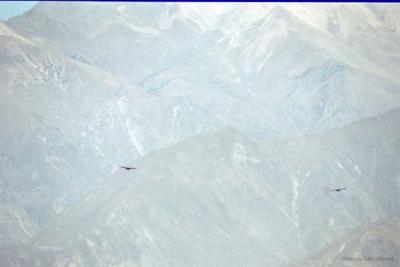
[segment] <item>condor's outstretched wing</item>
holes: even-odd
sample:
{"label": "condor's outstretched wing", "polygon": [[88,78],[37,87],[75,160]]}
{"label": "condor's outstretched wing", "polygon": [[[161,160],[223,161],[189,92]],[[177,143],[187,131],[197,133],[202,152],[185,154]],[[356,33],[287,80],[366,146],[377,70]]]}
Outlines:
{"label": "condor's outstretched wing", "polygon": [[123,166],[119,166],[122,168],[126,170],[138,169],[136,168],[138,167],[131,167]]}
{"label": "condor's outstretched wing", "polygon": [[346,190],[348,188],[339,188],[335,189],[331,189],[328,191],[334,191],[339,192],[343,190]]}

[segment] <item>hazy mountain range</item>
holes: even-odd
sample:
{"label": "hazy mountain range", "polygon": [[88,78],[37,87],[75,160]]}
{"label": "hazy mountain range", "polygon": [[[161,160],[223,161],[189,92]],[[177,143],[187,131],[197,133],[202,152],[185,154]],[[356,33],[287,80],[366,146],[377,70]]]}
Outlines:
{"label": "hazy mountain range", "polygon": [[[83,3],[61,3],[41,2],[28,12],[0,24],[0,266],[361,266],[399,266],[400,119],[400,4],[349,4]],[[125,171],[119,165],[138,166],[137,170]],[[329,188],[347,187],[343,192],[330,192]]]}

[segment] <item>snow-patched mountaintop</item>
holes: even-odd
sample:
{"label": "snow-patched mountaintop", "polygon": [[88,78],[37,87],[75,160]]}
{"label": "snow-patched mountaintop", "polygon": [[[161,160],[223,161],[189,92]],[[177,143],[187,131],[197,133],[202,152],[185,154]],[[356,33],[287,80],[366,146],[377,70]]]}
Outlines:
{"label": "snow-patched mountaintop", "polygon": [[240,127],[249,133],[258,137],[282,137],[294,132],[303,133],[340,126],[355,120],[379,114],[397,107],[399,103],[400,65],[400,45],[397,19],[393,17],[393,9],[399,9],[397,5],[336,4],[271,4],[143,3],[39,3],[28,13],[10,20],[9,25],[16,31],[45,46],[60,51],[68,57],[111,73],[141,87],[149,93],[160,96],[183,96],[208,111],[229,126]]}
{"label": "snow-patched mountaintop", "polygon": [[[314,4],[304,3],[259,3],[255,4],[243,3],[121,3],[81,3],[77,4],[71,3],[38,3],[29,14],[40,14],[56,20],[83,19],[87,19],[87,15],[95,16],[102,15],[102,19],[106,21],[121,16],[128,16],[132,19],[138,18],[161,29],[165,27],[174,16],[194,21],[200,25],[203,30],[213,30],[218,29],[224,32],[229,32],[232,28],[245,27],[264,17],[273,9],[282,8],[298,18],[305,23],[321,30],[332,31],[336,27],[340,27],[345,35],[351,33],[355,28],[362,27],[367,25],[377,29],[399,32],[399,18],[395,15],[400,8],[395,4],[381,4],[383,5],[355,3],[350,4],[334,3],[328,5],[319,3]],[[228,17],[230,21],[226,21]]]}
{"label": "snow-patched mountaintop", "polygon": [[[184,38],[189,33],[200,35],[216,34],[214,41],[218,43],[228,38],[230,44],[244,41],[238,37],[243,32],[250,30],[257,32],[257,28],[266,20],[276,21],[280,26],[269,30],[271,35],[281,32],[293,31],[302,34],[307,33],[312,34],[313,42],[322,42],[317,39],[326,39],[326,43],[321,43],[329,50],[339,42],[344,50],[346,44],[350,45],[365,57],[369,58],[368,52],[378,56],[384,56],[384,51],[380,51],[383,46],[388,49],[398,49],[399,32],[399,19],[394,15],[399,8],[397,5],[333,4],[328,5],[320,4],[274,3],[247,4],[241,3],[236,4],[228,3],[138,3],[134,4],[122,3],[39,3],[29,12],[22,17],[16,17],[10,21],[17,27],[24,25],[24,21],[28,18],[31,28],[26,24],[23,30],[28,33],[40,27],[43,32],[39,35],[57,38],[60,46],[64,42],[67,34],[69,38],[81,38],[95,41],[98,34],[102,35],[109,31],[115,31],[114,35],[123,34],[141,34],[150,38],[155,38],[168,32],[172,33],[178,29]],[[59,26],[64,28],[60,33],[52,29]],[[371,39],[368,35],[377,35],[381,37]],[[351,55],[350,60],[358,55]],[[392,58],[395,53],[389,53]]]}

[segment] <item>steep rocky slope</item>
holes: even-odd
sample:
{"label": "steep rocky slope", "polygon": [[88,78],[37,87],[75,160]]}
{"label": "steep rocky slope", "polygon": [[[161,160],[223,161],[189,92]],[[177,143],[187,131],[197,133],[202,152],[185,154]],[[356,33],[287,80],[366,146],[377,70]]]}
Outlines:
{"label": "steep rocky slope", "polygon": [[[56,266],[66,264],[72,266],[186,266],[190,265],[233,266],[278,266],[305,261],[314,254],[316,262],[336,262],[346,252],[353,257],[365,246],[375,247],[381,235],[386,252],[398,248],[398,244],[387,239],[394,227],[383,218],[399,216],[399,164],[400,48],[398,4],[278,4],[112,3],[59,3],[41,2],[25,14],[0,23],[0,266]],[[138,164],[138,172],[124,172],[118,165]],[[371,246],[361,235],[378,229]],[[353,235],[355,241],[339,254],[340,246]],[[341,186],[349,188],[338,194],[325,189]]]}

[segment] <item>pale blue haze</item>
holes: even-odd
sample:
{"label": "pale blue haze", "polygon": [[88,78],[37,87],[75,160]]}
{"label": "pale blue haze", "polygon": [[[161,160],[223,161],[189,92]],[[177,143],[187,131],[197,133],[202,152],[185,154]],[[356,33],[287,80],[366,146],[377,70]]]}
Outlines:
{"label": "pale blue haze", "polygon": [[3,1],[5,2],[0,2],[0,20],[7,20],[11,17],[22,14],[29,10],[33,7],[37,1],[27,1],[19,2]]}

